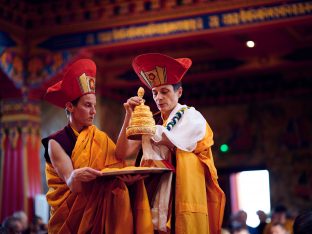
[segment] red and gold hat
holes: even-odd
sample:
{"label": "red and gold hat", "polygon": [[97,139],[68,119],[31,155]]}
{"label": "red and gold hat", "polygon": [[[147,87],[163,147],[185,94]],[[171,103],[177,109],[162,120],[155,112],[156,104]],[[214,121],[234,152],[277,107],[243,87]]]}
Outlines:
{"label": "red and gold hat", "polygon": [[70,65],[70,66],[64,74],[63,79],[55,84],[49,87],[46,92],[44,99],[53,104],[59,107],[64,108],[66,103],[74,100],[86,94],[91,93],[95,93],[95,85],[96,65],[92,60],[88,59],[80,59]]}
{"label": "red and gold hat", "polygon": [[132,65],[136,73],[144,84],[151,89],[158,86],[162,85],[173,84],[180,82],[186,72],[190,67],[192,63],[191,59],[187,58],[181,58],[175,59],[171,57],[162,54],[156,53],[150,53],[144,54],[138,56],[133,59]]}

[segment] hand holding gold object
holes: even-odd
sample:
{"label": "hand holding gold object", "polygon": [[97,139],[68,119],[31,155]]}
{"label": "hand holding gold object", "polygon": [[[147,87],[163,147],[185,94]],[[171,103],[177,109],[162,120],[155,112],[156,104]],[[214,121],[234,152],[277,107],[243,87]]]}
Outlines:
{"label": "hand holding gold object", "polygon": [[143,100],[140,105],[139,105],[135,107],[130,120],[130,124],[127,128],[126,130],[126,134],[129,139],[141,139],[142,135],[154,135],[156,130],[155,120],[154,119],[151,111],[150,110],[149,106],[147,106],[143,103],[145,102],[143,98],[144,94],[144,88],[140,87],[137,92],[138,96],[143,99]]}

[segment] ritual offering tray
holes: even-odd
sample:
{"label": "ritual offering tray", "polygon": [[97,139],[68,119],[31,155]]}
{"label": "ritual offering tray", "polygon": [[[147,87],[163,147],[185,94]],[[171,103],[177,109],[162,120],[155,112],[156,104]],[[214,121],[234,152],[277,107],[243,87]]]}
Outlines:
{"label": "ritual offering tray", "polygon": [[128,166],[129,167],[119,168],[106,168],[101,170],[102,176],[116,176],[121,175],[140,174],[151,174],[168,172],[172,171],[171,169],[167,168],[146,167],[142,167]]}

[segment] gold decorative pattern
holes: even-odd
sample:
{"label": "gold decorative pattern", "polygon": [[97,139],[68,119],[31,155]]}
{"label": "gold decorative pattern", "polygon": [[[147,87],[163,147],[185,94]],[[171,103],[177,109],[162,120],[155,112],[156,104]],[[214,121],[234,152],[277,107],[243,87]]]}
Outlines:
{"label": "gold decorative pattern", "polygon": [[79,77],[79,83],[82,93],[86,93],[95,92],[95,78],[88,76],[84,73]]}
{"label": "gold decorative pattern", "polygon": [[164,67],[162,67],[156,66],[155,69],[149,71],[143,72],[145,71],[141,71],[140,74],[150,87],[158,86],[163,84],[167,82],[166,68]]}
{"label": "gold decorative pattern", "polygon": [[133,140],[137,139],[141,139],[141,136],[144,135],[154,135],[156,131],[156,126],[132,126],[127,128],[127,135],[128,139],[132,139]]}

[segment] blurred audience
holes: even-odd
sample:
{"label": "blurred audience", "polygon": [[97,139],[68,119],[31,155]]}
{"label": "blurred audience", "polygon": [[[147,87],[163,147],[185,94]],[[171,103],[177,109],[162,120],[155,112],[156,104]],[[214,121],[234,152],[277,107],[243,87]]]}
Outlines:
{"label": "blurred audience", "polygon": [[263,234],[270,234],[271,226],[272,226],[277,223],[278,223],[282,224],[288,233],[291,234],[293,233],[293,219],[287,216],[287,208],[283,205],[278,205],[273,209],[271,218],[271,222],[266,225],[264,230]]}
{"label": "blurred audience", "polygon": [[258,210],[257,213],[260,223],[259,224],[255,229],[256,229],[256,233],[258,234],[262,234],[266,225],[267,225],[267,215],[264,211],[260,210]]}
{"label": "blurred audience", "polygon": [[221,234],[231,234],[229,230],[225,228],[222,228],[221,230]]}
{"label": "blurred audience", "polygon": [[21,234],[23,230],[23,225],[19,219],[15,217],[11,216],[9,217],[8,217],[3,221],[2,226],[7,233],[10,234]]}
{"label": "blurred audience", "polygon": [[19,219],[22,225],[22,233],[26,233],[24,234],[30,233],[28,218],[27,214],[23,211],[17,211],[13,213],[12,217]]}
{"label": "blurred audience", "polygon": [[2,224],[0,227],[0,234],[8,234],[8,232],[6,228],[2,227]]}
{"label": "blurred audience", "polygon": [[44,223],[41,217],[37,216],[36,216],[32,219],[32,223],[29,225],[28,221],[28,217],[24,211],[19,211],[14,213],[13,214],[13,215],[6,218],[4,220],[0,228],[0,234],[43,234],[48,233],[48,231],[47,224]]}
{"label": "blurred audience", "polygon": [[35,234],[40,234],[47,233],[48,229],[47,226],[48,225],[44,223],[41,217],[37,216],[35,216],[32,221],[31,225],[30,226],[30,233]]}
{"label": "blurred audience", "polygon": [[247,213],[245,211],[241,210],[239,210],[239,211],[233,214],[231,218],[231,221],[230,228],[232,231],[238,229],[245,229],[251,234],[255,234],[257,233],[255,228],[253,228],[247,225],[246,220],[247,222]]}
{"label": "blurred audience", "polygon": [[246,227],[240,227],[236,226],[238,227],[233,227],[232,232],[230,233],[235,234],[251,234]]}
{"label": "blurred audience", "polygon": [[272,234],[289,234],[289,233],[285,228],[283,224],[276,222],[278,223],[273,223],[270,227],[269,233]]}
{"label": "blurred audience", "polygon": [[293,227],[293,233],[296,234],[312,234],[312,210],[308,210],[310,211],[306,211],[299,214],[295,219]]}

